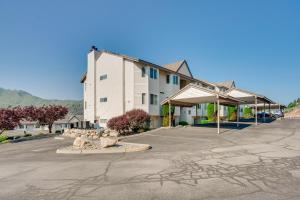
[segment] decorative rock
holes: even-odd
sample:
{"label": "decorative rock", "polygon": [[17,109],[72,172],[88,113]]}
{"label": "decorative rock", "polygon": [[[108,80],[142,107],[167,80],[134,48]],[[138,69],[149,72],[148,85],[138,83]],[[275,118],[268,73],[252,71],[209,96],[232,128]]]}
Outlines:
{"label": "decorative rock", "polygon": [[108,137],[110,135],[107,133],[105,133],[101,136],[104,137]]}
{"label": "decorative rock", "polygon": [[116,145],[118,141],[118,138],[117,137],[113,137],[109,136],[110,137],[102,137],[100,138],[101,142],[101,147],[104,148],[110,147]]}
{"label": "decorative rock", "polygon": [[76,148],[80,148],[82,140],[81,137],[76,137],[76,138],[73,143],[73,147]]}
{"label": "decorative rock", "polygon": [[104,134],[109,134],[110,132],[110,130],[109,129],[105,129],[104,132]]}
{"label": "decorative rock", "polygon": [[111,130],[109,134],[109,136],[116,137],[120,136],[119,135],[119,132],[112,130]]}

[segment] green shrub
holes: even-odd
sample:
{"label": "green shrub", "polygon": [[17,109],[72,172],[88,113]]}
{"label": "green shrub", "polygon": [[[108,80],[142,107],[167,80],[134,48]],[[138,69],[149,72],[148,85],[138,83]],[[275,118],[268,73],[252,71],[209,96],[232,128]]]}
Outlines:
{"label": "green shrub", "polygon": [[208,120],[212,121],[216,121],[216,113],[217,107],[216,107],[217,105],[212,104],[214,103],[209,103],[207,106],[207,114]]}
{"label": "green shrub", "polygon": [[8,139],[8,136],[4,135],[0,135],[0,142],[2,143]]}
{"label": "green shrub", "polygon": [[[163,105],[162,108],[163,124],[164,128],[165,127],[169,126],[169,105]],[[172,119],[175,111],[175,106],[171,106],[171,117]]]}
{"label": "green shrub", "polygon": [[243,117],[247,119],[253,117],[252,109],[249,107],[245,107],[243,110]]}
{"label": "green shrub", "polygon": [[168,116],[164,116],[163,119],[163,127],[168,127],[169,125],[169,117]]}
{"label": "green shrub", "polygon": [[228,106],[228,120],[231,121],[236,121],[237,119],[237,107],[235,106]]}
{"label": "green shrub", "polygon": [[189,125],[188,122],[184,121],[180,121],[179,124],[180,125],[185,126]]}

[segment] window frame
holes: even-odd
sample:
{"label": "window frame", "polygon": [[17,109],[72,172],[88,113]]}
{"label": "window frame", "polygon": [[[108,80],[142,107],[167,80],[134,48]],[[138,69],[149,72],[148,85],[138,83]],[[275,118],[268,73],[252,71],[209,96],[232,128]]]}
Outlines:
{"label": "window frame", "polygon": [[146,104],[146,98],[145,100],[146,96],[146,93],[142,93],[142,105]]}
{"label": "window frame", "polygon": [[178,85],[179,80],[177,75],[173,75],[173,83],[174,85]]}
{"label": "window frame", "polygon": [[170,75],[168,73],[166,76],[166,83],[169,84],[170,84]]}
{"label": "window frame", "polygon": [[106,97],[100,97],[100,103],[104,103],[108,101],[108,98]]}
{"label": "window frame", "polygon": [[146,75],[146,68],[144,67],[142,67],[141,72],[141,77],[145,77]]}
{"label": "window frame", "polygon": [[152,94],[150,94],[150,105],[157,105],[158,101],[158,95]]}
{"label": "window frame", "polygon": [[102,81],[107,79],[107,74],[100,75],[100,79],[99,77],[100,81]]}

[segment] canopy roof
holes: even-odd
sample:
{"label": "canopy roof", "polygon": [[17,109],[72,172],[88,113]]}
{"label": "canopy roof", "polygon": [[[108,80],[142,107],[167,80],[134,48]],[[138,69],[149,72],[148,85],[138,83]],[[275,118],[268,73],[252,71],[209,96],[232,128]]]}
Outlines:
{"label": "canopy roof", "polygon": [[[281,104],[276,103],[274,104],[270,104],[270,109],[278,109],[280,105],[280,109],[282,109],[286,108],[286,106]],[[265,105],[262,103],[258,104],[257,103],[257,108],[260,110],[264,108],[264,106],[266,110],[267,108],[268,110],[269,106],[268,104]],[[254,108],[255,106],[255,104],[252,104],[248,105],[249,107]]]}
{"label": "canopy roof", "polygon": [[203,87],[192,83],[190,83],[170,97],[161,102],[162,105],[170,103],[175,106],[180,106],[189,107],[202,103],[212,103],[217,102],[218,98],[221,105],[234,105],[242,103],[244,103],[243,100],[238,99],[230,96],[229,95],[220,93]]}
{"label": "canopy roof", "polygon": [[245,104],[255,104],[255,98],[257,98],[257,103],[267,103],[274,104],[274,102],[268,98],[262,95],[257,94],[255,93],[240,89],[236,88],[233,88],[229,90],[225,93],[228,95],[241,100],[245,102]]}

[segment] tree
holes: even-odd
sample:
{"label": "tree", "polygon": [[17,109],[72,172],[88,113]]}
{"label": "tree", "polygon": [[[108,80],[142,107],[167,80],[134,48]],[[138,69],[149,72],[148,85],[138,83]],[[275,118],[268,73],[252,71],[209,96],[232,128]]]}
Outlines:
{"label": "tree", "polygon": [[62,119],[66,116],[68,112],[68,108],[60,105],[48,105],[50,106],[35,107],[33,106],[25,107],[23,112],[26,119],[32,121],[39,121],[37,122],[41,125],[48,125],[49,133],[53,132],[52,131],[52,127],[54,122],[58,120]]}
{"label": "tree", "polygon": [[20,124],[20,122],[24,115],[22,108],[18,107],[14,108],[8,108],[0,109],[0,134],[1,134],[6,130],[11,130],[13,129]]}

